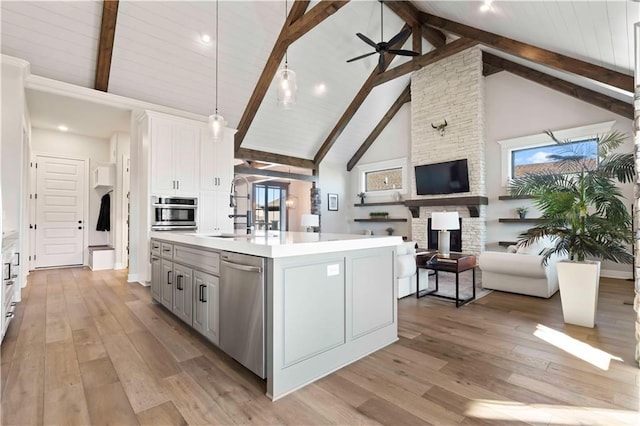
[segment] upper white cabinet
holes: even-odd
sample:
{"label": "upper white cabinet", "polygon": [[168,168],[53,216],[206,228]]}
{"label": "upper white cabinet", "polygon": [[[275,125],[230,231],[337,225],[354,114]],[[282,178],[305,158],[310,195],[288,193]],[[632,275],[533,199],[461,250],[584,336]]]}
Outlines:
{"label": "upper white cabinet", "polygon": [[223,139],[214,142],[207,127],[201,133],[200,176],[200,189],[206,191],[224,191],[229,192],[234,173],[233,165],[234,151],[234,131],[231,129],[226,129]]}
{"label": "upper white cabinet", "polygon": [[203,124],[194,121],[175,118],[167,115],[147,112],[149,141],[151,154],[151,195],[174,195],[197,196],[199,192],[198,184],[199,172],[200,137]]}

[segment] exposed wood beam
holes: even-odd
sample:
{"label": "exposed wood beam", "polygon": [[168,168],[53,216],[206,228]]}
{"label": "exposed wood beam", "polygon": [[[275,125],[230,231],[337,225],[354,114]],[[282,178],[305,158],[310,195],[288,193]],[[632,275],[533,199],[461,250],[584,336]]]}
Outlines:
{"label": "exposed wood beam", "polygon": [[412,50],[421,54],[422,54],[422,27],[418,24],[416,24],[412,26]]}
{"label": "exposed wood beam", "polygon": [[563,80],[494,55],[483,51],[483,62],[494,68],[502,69],[509,72],[555,90],[583,101],[633,120],[634,116],[634,112],[633,105],[594,91]]}
{"label": "exposed wood beam", "polygon": [[351,171],[388,124],[393,118],[404,104],[411,101],[410,83],[400,95],[363,143],[349,161],[347,165],[347,171]]}
{"label": "exposed wood beam", "polygon": [[239,149],[264,98],[289,45],[312,29],[347,3],[346,1],[321,1],[306,14],[305,13],[310,0],[295,0],[293,5],[260,76],[238,125],[238,130],[235,136],[235,152]]}
{"label": "exposed wood beam", "polygon": [[[374,86],[373,82],[375,78],[380,72],[378,66],[376,66],[334,127],[314,157],[314,163],[317,167],[327,154],[335,142],[362,104]],[[385,53],[385,70],[388,68],[395,55]],[[393,49],[398,48],[405,43],[409,36],[408,34],[394,45],[390,47]],[[410,27],[406,23],[401,30],[402,31]]]}
{"label": "exposed wood beam", "polygon": [[119,0],[103,0],[103,7],[101,27],[99,40],[95,80],[95,89],[102,91],[107,92],[108,87],[113,48],[118,8],[119,4]]}
{"label": "exposed wood beam", "polygon": [[233,171],[237,174],[244,174],[261,176],[304,181],[311,182],[317,182],[317,177],[310,175],[306,175],[294,173],[277,171],[273,170],[247,167],[239,166],[235,166]]}
{"label": "exposed wood beam", "polygon": [[271,83],[284,56],[288,46],[286,39],[287,28],[294,22],[301,18],[304,14],[309,3],[309,0],[296,0],[293,5],[270,54],[238,125],[238,130],[235,135],[235,151],[238,151],[250,126]]}
{"label": "exposed wood beam", "polygon": [[373,80],[373,87],[385,83],[398,77],[416,70],[474,46],[478,44],[477,41],[466,38],[461,38],[438,48],[433,50],[423,55],[414,58],[413,61],[407,62],[375,76]]}
{"label": "exposed wood beam", "polygon": [[421,21],[430,26],[476,40],[486,45],[511,54],[557,69],[586,77],[624,90],[633,93],[633,76],[622,73],[547,50],[522,42],[452,21],[429,14],[420,12]]}
{"label": "exposed wood beam", "polygon": [[279,154],[243,148],[240,148],[235,154],[235,158],[246,160],[263,161],[267,162],[311,169],[315,168],[314,162],[312,160]]}
{"label": "exposed wood beam", "polygon": [[[388,7],[410,26],[415,31],[416,27],[423,27],[418,9],[409,1],[384,1],[384,4]],[[432,46],[436,48],[444,46],[446,43],[446,36],[439,30],[429,27],[425,27],[420,33]]]}
{"label": "exposed wood beam", "polygon": [[344,1],[321,1],[315,6],[296,21],[291,24],[288,31],[288,44],[291,44],[303,36],[327,18],[332,15],[349,2],[348,0]]}
{"label": "exposed wood beam", "polygon": [[505,71],[501,68],[496,67],[484,61],[484,53],[486,52],[483,52],[483,76],[486,77],[500,72]]}

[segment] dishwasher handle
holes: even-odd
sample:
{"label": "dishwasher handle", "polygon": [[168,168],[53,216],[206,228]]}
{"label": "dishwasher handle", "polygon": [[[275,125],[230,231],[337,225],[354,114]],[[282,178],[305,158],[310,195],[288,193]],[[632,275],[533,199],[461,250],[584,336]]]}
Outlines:
{"label": "dishwasher handle", "polygon": [[258,266],[254,266],[241,264],[236,263],[225,260],[220,261],[223,265],[233,269],[235,269],[248,272],[252,272],[261,273],[263,268]]}

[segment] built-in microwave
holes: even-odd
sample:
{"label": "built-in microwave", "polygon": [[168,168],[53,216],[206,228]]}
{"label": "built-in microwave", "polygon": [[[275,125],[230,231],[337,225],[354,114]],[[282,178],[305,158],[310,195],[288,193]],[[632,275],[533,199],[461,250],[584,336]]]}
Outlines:
{"label": "built-in microwave", "polygon": [[196,220],[197,206],[197,198],[185,197],[164,197],[154,196],[152,199],[152,210],[153,216],[151,229],[156,231],[169,230],[197,230]]}

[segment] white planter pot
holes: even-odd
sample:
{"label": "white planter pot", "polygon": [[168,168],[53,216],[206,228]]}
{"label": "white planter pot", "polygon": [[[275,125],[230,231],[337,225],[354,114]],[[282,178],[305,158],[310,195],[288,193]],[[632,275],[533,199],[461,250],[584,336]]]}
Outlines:
{"label": "white planter pot", "polygon": [[598,297],[600,270],[600,261],[589,261],[581,262],[564,260],[557,263],[557,270],[564,318],[564,322],[576,325],[593,328],[595,324]]}

